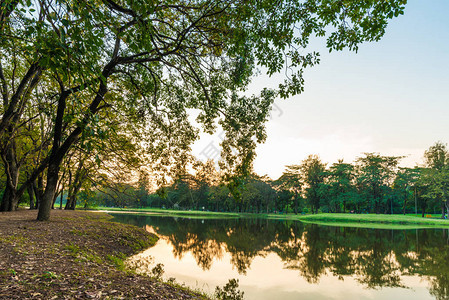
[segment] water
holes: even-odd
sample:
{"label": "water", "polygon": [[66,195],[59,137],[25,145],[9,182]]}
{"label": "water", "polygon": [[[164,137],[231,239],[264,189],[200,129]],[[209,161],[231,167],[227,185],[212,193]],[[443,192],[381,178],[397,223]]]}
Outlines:
{"label": "water", "polygon": [[161,238],[155,246],[133,257],[133,261],[140,265],[140,271],[149,272],[158,262],[164,265],[164,278],[175,277],[176,281],[212,294],[217,286],[222,286],[232,278],[239,278],[240,290],[245,291],[245,299],[416,299],[449,299],[449,233],[447,229],[394,230],[323,226],[292,221],[269,220],[256,218],[224,219],[194,219],[148,215],[144,216],[116,214],[114,221],[137,225],[157,234]]}

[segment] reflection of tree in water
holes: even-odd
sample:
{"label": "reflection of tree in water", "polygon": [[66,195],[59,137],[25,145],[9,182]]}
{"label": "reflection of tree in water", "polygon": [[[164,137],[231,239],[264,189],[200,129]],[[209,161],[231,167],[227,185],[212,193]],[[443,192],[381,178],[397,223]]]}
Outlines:
{"label": "reflection of tree in water", "polygon": [[366,285],[368,288],[389,287],[405,287],[401,282],[400,274],[400,266],[396,263],[395,256],[392,252],[380,252],[374,248],[372,251],[367,252],[363,252],[358,255],[356,264],[358,266],[355,274],[359,275],[356,279],[361,283]]}
{"label": "reflection of tree in water", "polygon": [[274,227],[269,226],[268,220],[262,219],[247,219],[247,222],[241,222],[234,224],[237,226],[229,227],[226,233],[225,240],[227,250],[231,255],[231,262],[237,270],[239,274],[246,274],[247,269],[249,268],[253,260],[256,256],[260,256],[265,257],[267,253],[266,251],[268,248],[275,235]]}
{"label": "reflection of tree in water", "polygon": [[421,255],[420,257],[423,262],[421,266],[423,272],[421,273],[432,276],[429,279],[430,283],[430,287],[429,289],[430,293],[438,299],[449,299],[449,270],[448,266],[449,262],[449,229],[444,229],[442,232],[443,238],[440,240],[444,243],[443,247],[437,246],[437,242],[433,240],[429,243],[422,247]]}
{"label": "reflection of tree in water", "polygon": [[330,231],[330,235],[333,236],[333,242],[329,244],[328,253],[328,266],[330,273],[339,278],[340,280],[344,280],[343,276],[347,276],[355,274],[357,266],[355,258],[355,253],[352,249],[348,243],[348,237],[349,235],[345,227],[333,227]]}
{"label": "reflection of tree in water", "polygon": [[430,287],[429,289],[430,293],[438,299],[449,299],[449,274],[447,266],[449,262],[449,246],[445,246],[444,250],[435,248],[427,249],[429,256],[424,262],[423,267],[428,274],[437,274],[429,279],[430,283]]}
{"label": "reflection of tree in water", "polygon": [[[319,227],[314,224],[308,227],[304,232],[300,231],[292,231],[293,237],[286,242],[285,238],[281,243],[277,242],[276,245],[278,254],[283,261],[286,268],[299,270],[302,276],[310,283],[317,283],[320,277],[326,273],[326,265],[327,265],[325,253],[329,242],[326,238],[320,235]],[[325,234],[324,230],[322,233]]]}
{"label": "reflection of tree in water", "polygon": [[206,220],[163,217],[118,216],[116,220],[140,226],[150,224],[160,236],[168,239],[174,248],[174,256],[181,257],[189,250],[203,270],[210,269],[214,259],[222,258],[226,250],[231,256],[231,263],[240,274],[245,274],[256,256],[265,256],[270,252],[276,253],[284,263],[285,268],[297,270],[309,283],[317,283],[321,277],[329,273],[343,280],[347,276],[352,276],[366,288],[403,287],[400,276],[409,275],[418,275],[428,279],[430,283],[429,292],[438,299],[449,299],[449,250],[447,230],[381,230],[357,228],[321,226],[297,222],[260,219],[218,219]]}
{"label": "reflection of tree in water", "polygon": [[170,242],[174,245],[174,250],[173,250],[175,257],[182,258],[184,253],[191,251],[191,252],[197,263],[203,270],[207,270],[211,268],[213,259],[216,258],[222,258],[223,254],[223,248],[221,244],[214,240],[201,238],[196,234],[192,234],[188,233],[185,240],[179,240],[179,235],[170,235],[168,238]]}

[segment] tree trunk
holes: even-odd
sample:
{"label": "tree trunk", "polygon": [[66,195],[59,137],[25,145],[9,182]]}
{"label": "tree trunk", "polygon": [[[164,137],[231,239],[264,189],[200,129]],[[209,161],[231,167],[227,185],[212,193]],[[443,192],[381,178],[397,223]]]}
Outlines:
{"label": "tree trunk", "polygon": [[297,214],[298,212],[298,201],[297,192],[295,192],[294,201],[294,213]]}
{"label": "tree trunk", "polygon": [[[73,183],[71,183],[71,187],[69,187],[69,192],[68,199],[66,204],[65,209],[74,210],[76,209],[77,195],[79,192],[81,188],[84,179],[84,175],[85,173],[82,168],[83,166],[83,161],[80,161],[79,165],[74,178]],[[71,177],[71,173],[69,173],[70,175],[70,179]]]}
{"label": "tree trunk", "polygon": [[89,123],[91,116],[97,113],[99,104],[103,101],[104,97],[108,90],[106,81],[117,63],[116,57],[104,67],[102,74],[104,78],[100,83],[95,97],[89,106],[88,112],[84,117],[81,125],[77,126],[67,137],[63,143],[62,140],[62,136],[64,112],[66,105],[66,100],[73,90],[62,90],[58,100],[58,104],[54,127],[53,143],[49,159],[47,175],[47,182],[46,187],[39,210],[38,216],[37,220],[44,221],[49,220],[51,207],[57,187],[60,166],[64,157],[72,146],[73,144],[77,142],[84,129],[84,126]]}
{"label": "tree trunk", "polygon": [[19,166],[17,163],[14,141],[11,141],[6,147],[4,154],[2,157],[5,166],[6,180],[6,186],[5,191],[3,195],[2,202],[0,209],[2,211],[13,211],[17,210],[19,199],[19,197],[17,193],[17,189],[19,177]]}
{"label": "tree trunk", "polygon": [[67,210],[72,210],[72,202],[73,198],[70,192],[67,197],[66,205],[65,205],[64,209]]}
{"label": "tree trunk", "polygon": [[44,192],[43,176],[41,175],[39,175],[37,179],[37,184],[35,183],[33,183],[33,188],[35,193],[36,199],[36,208],[38,209],[42,200]]}
{"label": "tree trunk", "polygon": [[32,210],[36,208],[34,198],[34,191],[32,186],[30,185],[28,185],[27,189],[29,196],[30,206],[30,210]]}
{"label": "tree trunk", "polygon": [[13,211],[17,210],[18,204],[18,200],[19,200],[16,193],[16,190],[7,185],[4,192],[2,200],[1,211]]}
{"label": "tree trunk", "polygon": [[[28,67],[27,73],[23,76],[14,93],[8,101],[4,102],[4,109],[0,123],[0,135],[7,131],[14,119],[18,119],[22,113],[29,93],[34,89],[38,82],[40,78],[42,68],[39,64],[39,62],[35,62]],[[0,67],[2,75],[3,77],[3,71]],[[4,3],[2,0],[2,4]],[[17,0],[16,6],[18,2]]]}
{"label": "tree trunk", "polygon": [[60,197],[60,210],[62,210],[62,204],[64,192],[64,183],[63,183],[61,192]]}
{"label": "tree trunk", "polygon": [[39,192],[37,186],[35,182],[34,181],[31,185],[31,186],[33,189],[35,197],[36,202],[35,203],[35,209],[38,209],[41,197],[40,198]]}
{"label": "tree trunk", "polygon": [[8,187],[6,187],[3,194],[2,199],[2,201],[0,207],[0,211],[5,212],[3,211],[8,211],[8,209],[10,204],[9,200],[9,196],[7,196],[8,191]]}
{"label": "tree trunk", "polygon": [[403,215],[407,214],[406,213],[407,198],[407,194],[406,194],[404,199],[403,210]]}
{"label": "tree trunk", "polygon": [[58,184],[55,192],[54,197],[52,201],[52,204],[51,209],[52,209],[56,208],[54,207],[56,202],[56,200],[59,194],[58,189],[59,191],[59,184]]}
{"label": "tree trunk", "polygon": [[58,180],[59,169],[60,163],[59,161],[54,161],[49,164],[47,175],[47,182],[44,194],[43,195],[42,200],[40,204],[39,209],[37,220],[42,221],[46,221],[50,218],[50,214],[51,208],[56,191]]}
{"label": "tree trunk", "polygon": [[72,177],[72,173],[70,168],[68,168],[68,176],[69,174],[68,183],[68,191],[65,208],[63,209],[67,210],[70,209],[71,203],[70,203],[72,199],[73,188]]}
{"label": "tree trunk", "polygon": [[424,219],[425,216],[426,208],[423,204],[422,209],[422,216]]}
{"label": "tree trunk", "polygon": [[76,208],[77,196],[77,192],[76,190],[72,193],[71,197],[70,202],[69,200],[70,204],[68,208],[70,210],[75,210]]}

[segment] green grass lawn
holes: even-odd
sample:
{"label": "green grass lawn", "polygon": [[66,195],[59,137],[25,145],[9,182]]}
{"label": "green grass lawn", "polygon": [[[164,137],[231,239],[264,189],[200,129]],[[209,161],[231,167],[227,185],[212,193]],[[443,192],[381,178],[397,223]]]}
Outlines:
{"label": "green grass lawn", "polygon": [[134,213],[142,215],[149,214],[195,218],[227,218],[254,217],[283,220],[296,220],[308,223],[313,223],[332,226],[359,227],[373,228],[394,229],[436,228],[449,228],[449,220],[435,218],[439,215],[432,215],[432,218],[423,218],[420,216],[411,215],[367,214],[359,214],[327,213],[302,215],[286,214],[259,214],[237,213],[207,212],[209,211],[189,211],[153,208],[120,208],[98,207],[95,210],[118,213],[118,212],[127,213]]}
{"label": "green grass lawn", "polygon": [[170,209],[148,208],[119,208],[101,207],[97,207],[93,210],[107,211],[114,212],[122,212],[126,213],[129,212],[143,214],[151,214],[166,215],[187,216],[191,217],[196,216],[201,217],[199,216],[208,217],[239,217],[242,215],[238,213],[217,212],[201,211],[194,211],[174,210]]}
{"label": "green grass lawn", "polygon": [[[433,227],[449,228],[449,220],[446,220],[434,218],[424,218],[415,216],[405,215],[370,214],[353,214],[321,213],[323,214],[290,216],[291,219],[297,219],[306,222],[334,225],[339,224],[338,226],[343,226],[342,223],[354,226],[357,224],[378,224],[387,225],[391,229],[391,225],[409,227],[412,225],[416,228]],[[270,217],[274,217],[271,214]]]}

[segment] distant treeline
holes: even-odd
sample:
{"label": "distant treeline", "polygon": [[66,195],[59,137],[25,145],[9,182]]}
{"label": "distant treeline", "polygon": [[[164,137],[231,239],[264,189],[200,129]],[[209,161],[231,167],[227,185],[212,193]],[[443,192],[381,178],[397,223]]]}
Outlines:
{"label": "distant treeline", "polygon": [[330,212],[379,213],[412,213],[416,211],[424,216],[430,213],[439,213],[446,214],[448,206],[449,174],[449,154],[446,144],[437,142],[424,153],[425,165],[421,167],[407,168],[398,167],[402,156],[385,156],[375,153],[365,153],[353,163],[346,163],[341,160],[328,166],[317,155],[311,155],[299,164],[287,166],[281,177],[275,180],[253,174],[245,178],[241,178],[237,187],[230,187],[222,183],[213,163],[197,163],[193,171],[178,177],[171,185],[161,188],[156,193],[148,193],[144,183],[135,185],[120,183],[89,195],[81,193],[82,198],[86,203],[118,207],[146,207],[234,212],[265,213],[307,213]]}

